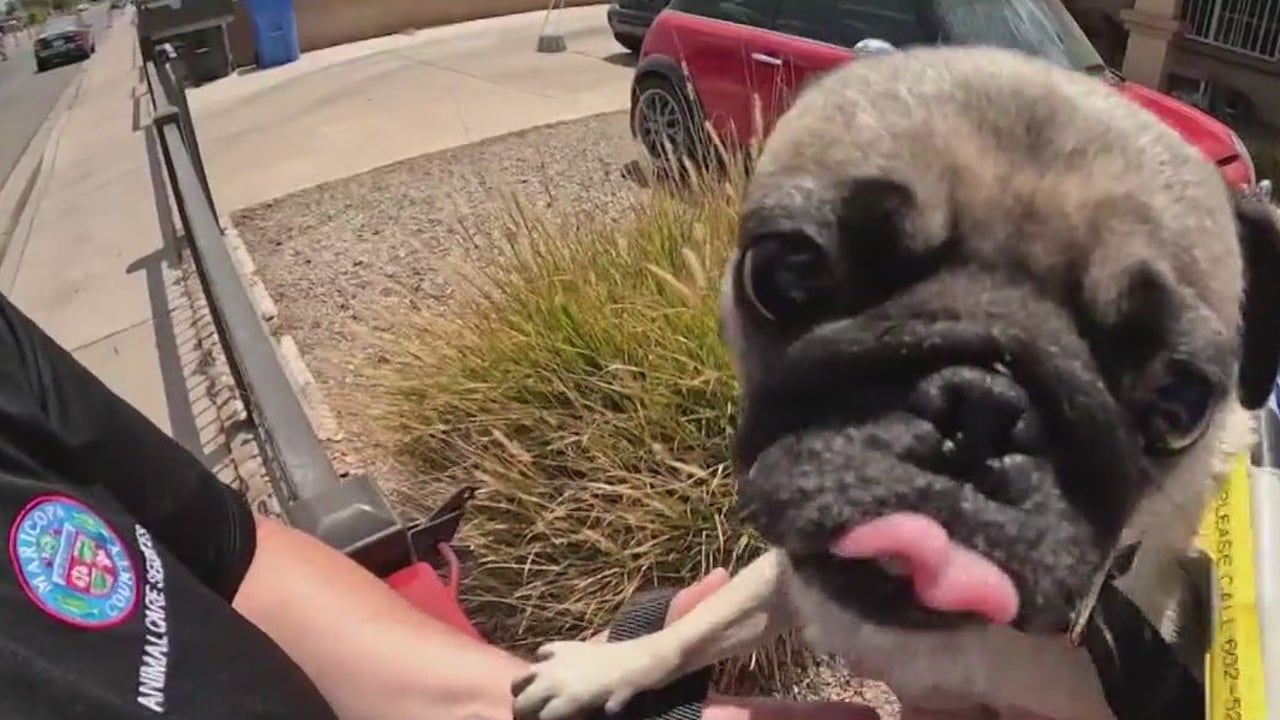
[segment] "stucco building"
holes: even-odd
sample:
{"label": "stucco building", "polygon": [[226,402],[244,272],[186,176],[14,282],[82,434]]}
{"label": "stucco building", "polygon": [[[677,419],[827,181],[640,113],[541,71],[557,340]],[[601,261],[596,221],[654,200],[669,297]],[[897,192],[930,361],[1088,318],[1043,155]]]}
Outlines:
{"label": "stucco building", "polygon": [[1229,120],[1242,134],[1280,137],[1280,0],[1066,0],[1071,9],[1105,58],[1131,79],[1178,96]]}

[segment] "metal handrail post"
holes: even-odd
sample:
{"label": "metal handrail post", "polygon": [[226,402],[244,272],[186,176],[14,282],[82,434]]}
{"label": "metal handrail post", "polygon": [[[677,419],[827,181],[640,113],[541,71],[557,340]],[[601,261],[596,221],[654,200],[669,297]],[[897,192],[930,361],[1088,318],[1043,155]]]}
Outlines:
{"label": "metal handrail post", "polygon": [[1280,416],[1273,396],[1272,402],[1259,413],[1259,440],[1255,454],[1256,463],[1260,469],[1251,484],[1256,572],[1255,577],[1263,676],[1263,691],[1268,718],[1280,713]]}
{"label": "metal handrail post", "polygon": [[218,217],[216,207],[204,163],[184,83],[173,71],[171,63],[178,60],[177,54],[171,44],[165,43],[157,47],[157,61],[170,81],[170,100],[178,108],[182,121],[183,135],[194,165],[205,197],[216,218]]}

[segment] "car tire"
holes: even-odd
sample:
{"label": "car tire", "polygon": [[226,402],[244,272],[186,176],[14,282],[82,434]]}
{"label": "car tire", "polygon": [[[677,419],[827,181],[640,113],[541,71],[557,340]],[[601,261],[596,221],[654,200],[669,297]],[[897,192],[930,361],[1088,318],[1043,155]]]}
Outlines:
{"label": "car tire", "polygon": [[663,76],[639,77],[633,88],[631,119],[632,132],[658,170],[676,177],[684,177],[689,170],[704,170],[712,167],[713,149],[702,121],[702,113],[686,92]]}
{"label": "car tire", "polygon": [[37,61],[36,66],[36,72],[41,73],[45,72],[48,68],[47,64]]}
{"label": "car tire", "polygon": [[643,36],[639,36],[620,33],[615,32],[614,35],[616,42],[629,52],[635,54],[639,53],[643,44]]}

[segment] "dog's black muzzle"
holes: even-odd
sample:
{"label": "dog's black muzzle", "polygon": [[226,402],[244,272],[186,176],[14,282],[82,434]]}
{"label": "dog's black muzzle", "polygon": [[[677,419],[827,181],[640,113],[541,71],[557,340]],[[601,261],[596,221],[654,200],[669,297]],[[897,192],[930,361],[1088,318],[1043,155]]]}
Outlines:
{"label": "dog's black muzzle", "polygon": [[874,621],[911,627],[947,626],[963,620],[914,607],[908,582],[889,575],[873,562],[839,559],[826,552],[833,538],[850,527],[893,511],[921,512],[937,519],[956,540],[986,555],[1009,574],[1019,588],[1022,610],[1016,624],[1024,629],[1060,632],[1114,545],[1136,499],[1142,470],[1136,439],[1096,372],[1085,344],[1067,323],[1052,327],[1040,310],[1034,331],[994,318],[936,317],[904,319],[883,313],[824,323],[796,341],[767,377],[745,389],[743,412],[736,441],[740,502],[745,515],[766,540],[787,550],[800,573],[828,594]]}

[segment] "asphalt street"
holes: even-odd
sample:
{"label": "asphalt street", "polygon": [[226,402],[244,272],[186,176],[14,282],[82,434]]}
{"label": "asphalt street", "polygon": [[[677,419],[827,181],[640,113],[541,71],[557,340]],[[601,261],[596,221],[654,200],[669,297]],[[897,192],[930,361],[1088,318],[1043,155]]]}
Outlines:
{"label": "asphalt street", "polygon": [[[0,184],[7,180],[18,160],[37,131],[48,116],[62,93],[83,68],[81,63],[65,65],[36,74],[32,43],[24,37],[16,40],[10,38],[5,46],[10,59],[0,63]],[[95,35],[100,39],[107,22],[106,3],[95,3],[85,17],[93,23]]]}

